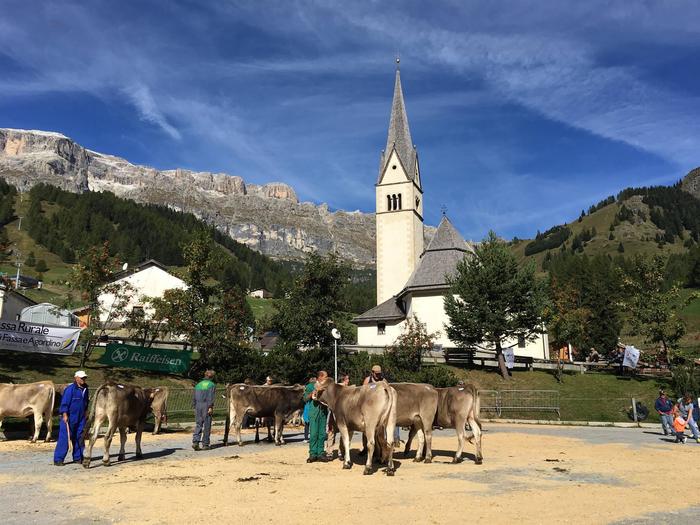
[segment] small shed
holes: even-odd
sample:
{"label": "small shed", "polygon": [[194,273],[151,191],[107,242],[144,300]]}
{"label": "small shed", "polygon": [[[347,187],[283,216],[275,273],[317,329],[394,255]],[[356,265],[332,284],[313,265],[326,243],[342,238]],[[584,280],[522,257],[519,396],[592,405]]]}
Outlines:
{"label": "small shed", "polygon": [[21,309],[20,320],[37,324],[70,327],[79,327],[79,318],[68,310],[62,309],[50,303],[41,303]]}
{"label": "small shed", "polygon": [[259,289],[257,289],[250,292],[249,291],[249,296],[255,298],[265,299],[274,297],[273,296],[273,295],[270,291],[263,288]]}

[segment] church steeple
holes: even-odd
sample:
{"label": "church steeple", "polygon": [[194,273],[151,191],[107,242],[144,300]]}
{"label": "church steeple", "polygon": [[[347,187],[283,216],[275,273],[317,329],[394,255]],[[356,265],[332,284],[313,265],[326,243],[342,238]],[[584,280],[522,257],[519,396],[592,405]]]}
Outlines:
{"label": "church steeple", "polygon": [[382,152],[378,179],[376,187],[377,303],[382,303],[401,291],[412,273],[423,250],[423,193],[417,156],[411,137],[401,84],[400,72],[397,66],[389,128],[386,149]]}
{"label": "church steeple", "polygon": [[395,78],[395,82],[392,106],[386,147],[382,156],[378,181],[379,184],[386,164],[393,150],[395,149],[408,179],[420,185],[419,180],[416,176],[417,169],[416,165],[417,161],[417,154],[411,137],[408,119],[405,106],[398,63],[398,58]]}

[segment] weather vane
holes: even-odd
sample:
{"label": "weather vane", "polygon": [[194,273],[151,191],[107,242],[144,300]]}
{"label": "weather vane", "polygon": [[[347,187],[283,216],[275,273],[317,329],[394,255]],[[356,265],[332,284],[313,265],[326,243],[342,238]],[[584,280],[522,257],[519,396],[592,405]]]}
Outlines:
{"label": "weather vane", "polygon": [[441,211],[443,216],[445,216],[447,212],[447,206],[443,204],[442,206],[441,204]]}
{"label": "weather vane", "polygon": [[400,57],[398,53],[396,55],[395,61],[396,65],[396,69],[399,70],[400,68],[399,63],[400,65]]}

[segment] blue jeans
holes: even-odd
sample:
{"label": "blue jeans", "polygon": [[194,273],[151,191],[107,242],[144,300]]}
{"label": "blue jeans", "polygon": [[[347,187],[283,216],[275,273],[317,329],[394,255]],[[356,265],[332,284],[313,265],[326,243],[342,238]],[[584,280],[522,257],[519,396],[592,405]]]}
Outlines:
{"label": "blue jeans", "polygon": [[700,436],[700,435],[697,423],[692,418],[688,420],[688,425],[690,428],[692,432],[693,438],[697,440]]}
{"label": "blue jeans", "polygon": [[663,432],[666,434],[670,433],[672,434],[674,433],[673,424],[673,416],[670,414],[660,414],[660,418]]}

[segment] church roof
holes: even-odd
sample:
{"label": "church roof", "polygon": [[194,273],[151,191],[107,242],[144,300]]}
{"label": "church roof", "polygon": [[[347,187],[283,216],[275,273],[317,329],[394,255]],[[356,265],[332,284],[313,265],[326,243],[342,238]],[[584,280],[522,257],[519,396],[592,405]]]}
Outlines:
{"label": "church roof", "polygon": [[443,216],[435,234],[426,249],[421,256],[415,269],[399,296],[411,291],[443,289],[448,288],[447,277],[456,271],[457,264],[463,259],[466,254],[473,252],[473,246],[465,241],[446,216]]}
{"label": "church roof", "polygon": [[364,322],[401,320],[405,318],[405,314],[401,309],[397,303],[397,297],[393,297],[358,316],[351,320],[353,323]]}
{"label": "church roof", "polygon": [[396,73],[394,93],[387,142],[380,166],[380,171],[378,177],[379,184],[384,169],[393,149],[395,149],[404,168],[409,180],[414,180],[416,168],[416,153],[411,136],[404,101],[400,77],[400,72],[397,68]]}

